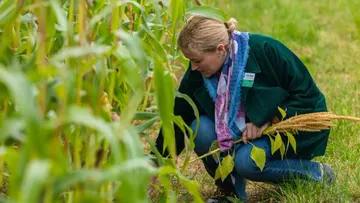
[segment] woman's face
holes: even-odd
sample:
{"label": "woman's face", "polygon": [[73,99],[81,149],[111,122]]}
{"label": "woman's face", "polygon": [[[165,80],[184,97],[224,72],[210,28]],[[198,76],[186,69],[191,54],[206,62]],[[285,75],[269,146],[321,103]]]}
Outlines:
{"label": "woman's face", "polygon": [[186,49],[182,49],[182,53],[183,53],[185,57],[189,59],[191,64],[191,68],[194,72],[196,70],[200,72],[204,77],[209,78],[220,70],[225,60],[226,56],[226,52],[224,47],[219,45],[216,51],[211,52],[207,52],[199,54],[196,54]]}

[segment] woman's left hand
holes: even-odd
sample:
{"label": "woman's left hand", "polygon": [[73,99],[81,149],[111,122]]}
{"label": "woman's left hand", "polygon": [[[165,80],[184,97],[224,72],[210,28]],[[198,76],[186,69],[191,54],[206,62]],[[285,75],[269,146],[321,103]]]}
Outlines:
{"label": "woman's left hand", "polygon": [[242,135],[242,140],[246,145],[249,140],[253,140],[258,138],[262,136],[262,132],[270,125],[270,122],[267,123],[259,128],[255,125],[252,123],[248,123],[246,124],[247,126],[245,130]]}

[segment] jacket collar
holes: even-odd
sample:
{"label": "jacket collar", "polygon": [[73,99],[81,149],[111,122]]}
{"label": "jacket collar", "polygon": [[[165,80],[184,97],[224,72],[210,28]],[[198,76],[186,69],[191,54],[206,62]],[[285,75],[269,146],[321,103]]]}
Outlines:
{"label": "jacket collar", "polygon": [[[215,105],[206,89],[205,85],[202,83],[196,91],[194,92],[194,96],[199,103],[204,109],[211,118],[214,118],[214,109]],[[254,54],[250,48],[249,53],[249,55],[245,69],[246,74],[247,73],[261,73],[261,70]],[[201,73],[197,71],[191,71],[191,65],[189,65],[189,67],[188,71],[190,71],[187,79],[189,83],[196,82],[203,82],[203,79]],[[250,87],[243,87],[242,93],[241,98],[242,96],[242,101],[246,101],[246,98]]]}

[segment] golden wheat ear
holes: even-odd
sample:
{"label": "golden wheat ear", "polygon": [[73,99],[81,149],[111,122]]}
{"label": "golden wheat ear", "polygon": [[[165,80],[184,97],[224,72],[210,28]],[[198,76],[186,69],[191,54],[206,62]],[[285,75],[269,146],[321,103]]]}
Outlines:
{"label": "golden wheat ear", "polygon": [[281,121],[268,127],[263,133],[265,135],[269,135],[273,134],[277,132],[281,133],[290,132],[304,131],[311,132],[317,132],[322,130],[326,130],[333,126],[334,126],[333,121],[336,120],[348,120],[353,121],[360,122],[360,118],[347,116],[339,116],[334,114],[330,112],[315,112],[317,113],[312,113],[297,115]]}

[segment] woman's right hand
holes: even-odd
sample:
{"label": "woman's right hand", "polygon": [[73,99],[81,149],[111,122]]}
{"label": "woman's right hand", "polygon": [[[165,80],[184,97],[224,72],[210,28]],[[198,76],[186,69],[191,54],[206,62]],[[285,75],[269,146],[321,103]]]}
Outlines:
{"label": "woman's right hand", "polygon": [[272,124],[274,124],[280,122],[276,115],[271,122],[268,122],[261,127],[260,128],[255,125],[252,123],[251,122],[246,124],[247,126],[245,129],[245,130],[242,135],[242,140],[246,145],[249,140],[253,140],[261,137],[264,130]]}
{"label": "woman's right hand", "polygon": [[247,126],[245,130],[242,135],[242,140],[246,145],[249,140],[253,140],[261,137],[262,136],[262,132],[269,126],[270,126],[270,122],[267,123],[261,127],[260,128],[256,126],[256,125],[252,123],[248,123],[246,124]]}

